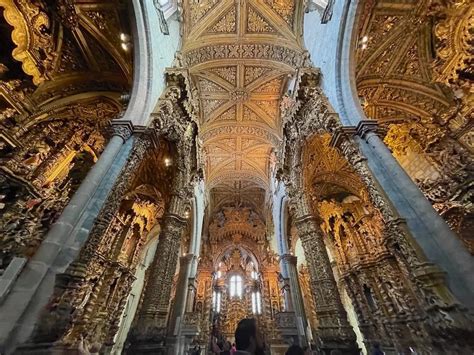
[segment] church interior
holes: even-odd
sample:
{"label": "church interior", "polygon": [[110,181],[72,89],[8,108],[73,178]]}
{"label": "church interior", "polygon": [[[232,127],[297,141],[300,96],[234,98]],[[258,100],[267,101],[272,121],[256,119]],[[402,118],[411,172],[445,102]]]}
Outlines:
{"label": "church interior", "polygon": [[337,355],[368,354],[474,354],[474,69],[474,2],[465,0],[0,0],[0,354],[224,354],[223,344],[235,342],[235,331],[240,319],[255,318],[266,346],[260,354],[283,355],[292,343],[307,349],[305,354]]}

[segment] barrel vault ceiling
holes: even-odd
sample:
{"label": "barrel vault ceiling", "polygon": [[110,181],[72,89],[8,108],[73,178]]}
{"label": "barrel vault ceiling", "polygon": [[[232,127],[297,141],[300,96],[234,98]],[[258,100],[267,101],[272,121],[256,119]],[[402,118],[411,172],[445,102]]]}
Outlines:
{"label": "barrel vault ceiling", "polygon": [[200,134],[206,163],[206,178],[211,194],[214,207],[248,205],[258,209],[264,203],[264,193],[268,188],[270,158],[273,150],[281,139],[282,130],[279,112],[279,101],[290,77],[301,63],[303,56],[301,29],[302,5],[298,0],[199,0],[186,0],[183,7],[184,25],[183,44],[181,55],[182,64],[189,69],[199,96],[201,128]]}

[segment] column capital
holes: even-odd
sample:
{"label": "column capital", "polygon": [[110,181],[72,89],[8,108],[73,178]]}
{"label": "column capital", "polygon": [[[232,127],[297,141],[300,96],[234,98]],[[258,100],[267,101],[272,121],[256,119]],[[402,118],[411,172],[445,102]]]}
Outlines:
{"label": "column capital", "polygon": [[352,126],[346,126],[342,127],[342,126],[336,129],[333,134],[329,143],[329,146],[332,147],[336,148],[340,148],[343,141],[347,139],[347,138],[356,134],[356,127]]}
{"label": "column capital", "polygon": [[131,121],[123,120],[113,120],[112,119],[111,124],[112,135],[121,137],[124,141],[126,141],[130,138],[134,131],[134,129],[133,125]]}
{"label": "column capital", "polygon": [[363,139],[367,139],[372,134],[376,134],[378,133],[380,128],[378,122],[374,120],[363,120],[358,123],[358,124],[356,128],[356,135],[357,135]]}
{"label": "column capital", "polygon": [[281,260],[289,264],[294,265],[296,266],[297,264],[297,256],[296,256],[292,254],[284,254],[280,256]]}

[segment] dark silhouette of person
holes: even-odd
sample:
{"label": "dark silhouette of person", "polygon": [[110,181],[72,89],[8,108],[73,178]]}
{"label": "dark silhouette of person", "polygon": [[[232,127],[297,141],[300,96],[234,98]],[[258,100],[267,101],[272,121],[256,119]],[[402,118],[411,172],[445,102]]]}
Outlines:
{"label": "dark silhouette of person", "polygon": [[260,333],[256,320],[252,318],[247,319],[243,319],[238,323],[237,328],[235,332],[235,339],[237,351],[234,353],[237,355],[259,355],[264,354],[264,345],[262,336]]}
{"label": "dark silhouette of person", "polygon": [[293,344],[287,350],[285,354],[286,355],[304,355],[305,353],[304,351],[299,345]]}

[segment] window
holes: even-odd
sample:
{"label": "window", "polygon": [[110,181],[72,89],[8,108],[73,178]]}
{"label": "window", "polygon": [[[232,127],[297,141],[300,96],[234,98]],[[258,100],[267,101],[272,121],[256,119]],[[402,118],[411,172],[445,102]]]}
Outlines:
{"label": "window", "polygon": [[221,312],[220,311],[221,305],[221,293],[217,291],[218,292],[214,291],[213,293],[212,300],[212,304],[213,310],[217,313]]}
{"label": "window", "polygon": [[236,297],[236,296],[240,298],[242,296],[243,286],[242,277],[238,275],[235,275],[230,278],[230,296],[232,297]]}
{"label": "window", "polygon": [[258,274],[254,269],[251,273],[251,277],[256,280],[257,278],[258,280]]}
{"label": "window", "polygon": [[252,292],[252,310],[253,314],[261,314],[261,296],[259,291],[255,291],[257,292]]}

